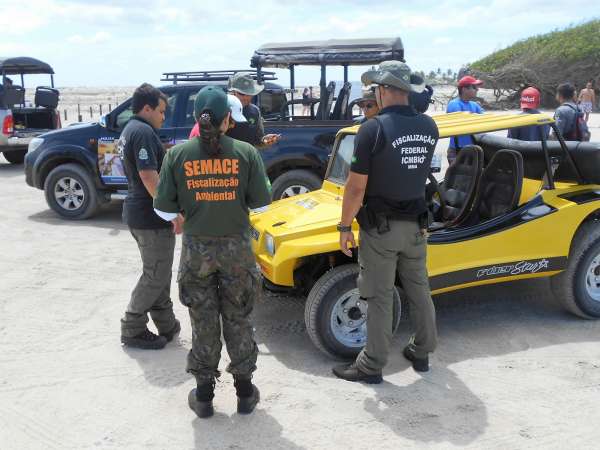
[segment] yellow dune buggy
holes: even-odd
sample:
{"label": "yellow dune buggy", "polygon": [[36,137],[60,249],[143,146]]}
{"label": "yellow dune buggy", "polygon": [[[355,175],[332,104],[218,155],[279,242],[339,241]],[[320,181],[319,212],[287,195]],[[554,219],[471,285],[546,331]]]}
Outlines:
{"label": "yellow dune buggy", "polygon": [[[434,116],[440,132],[439,148],[447,145],[442,138],[471,134],[474,144],[461,148],[456,160],[439,180],[432,175],[426,190],[432,223],[429,230],[427,263],[432,293],[436,294],[474,286],[537,277],[552,277],[552,287],[566,309],[583,318],[600,318],[600,144],[546,140],[543,129],[550,127],[557,133],[553,119],[543,114],[478,115],[459,112]],[[251,215],[253,248],[267,288],[274,290],[294,289],[307,295],[305,321],[310,338],[319,349],[333,356],[350,357],[357,354],[366,342],[367,303],[360,299],[356,285],[358,269],[355,252],[352,259],[341,254],[336,226],[340,219],[343,193],[353,151],[358,126],[343,129],[338,132],[322,189],[275,202],[265,211]],[[527,142],[506,138],[506,129],[535,125],[540,131],[540,141]],[[394,325],[399,324],[402,288],[397,280]],[[353,229],[358,238],[358,225],[355,221]]]}

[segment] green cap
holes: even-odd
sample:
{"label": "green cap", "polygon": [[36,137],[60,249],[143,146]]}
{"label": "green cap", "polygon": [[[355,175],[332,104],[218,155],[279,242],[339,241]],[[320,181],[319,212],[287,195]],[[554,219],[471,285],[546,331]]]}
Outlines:
{"label": "green cap", "polygon": [[214,125],[220,124],[230,110],[228,103],[227,95],[221,87],[215,86],[205,86],[200,90],[195,99],[194,106],[194,117],[197,119],[203,113],[207,111],[211,113]]}
{"label": "green cap", "polygon": [[256,80],[253,79],[252,73],[244,72],[238,72],[229,78],[229,90],[237,91],[243,94],[253,96],[258,94],[264,89],[264,85],[258,84]]}
{"label": "green cap", "polygon": [[406,91],[423,92],[424,88],[423,80],[418,77],[412,75],[410,67],[401,61],[391,60],[381,62],[377,70],[371,70],[362,74],[361,79],[362,83],[366,85],[374,84],[387,85]]}

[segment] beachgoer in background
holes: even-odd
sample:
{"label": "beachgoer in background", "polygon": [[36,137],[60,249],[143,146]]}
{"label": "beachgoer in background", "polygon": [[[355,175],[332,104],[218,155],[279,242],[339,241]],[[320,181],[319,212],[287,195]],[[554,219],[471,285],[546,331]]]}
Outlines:
{"label": "beachgoer in background", "polygon": [[[586,123],[583,119],[583,113],[576,103],[575,96],[575,89],[573,85],[567,82],[559,85],[557,89],[556,100],[560,105],[556,110],[554,116],[557,128],[564,139],[572,141],[582,141],[589,140],[589,131]],[[553,133],[552,139],[558,139]]]}
{"label": "beachgoer in background", "polygon": [[592,86],[592,82],[591,81],[586,84],[586,88],[582,89],[580,92],[578,99],[581,109],[584,114],[584,120],[588,123],[590,113],[591,113],[596,102],[595,92]]}
{"label": "beachgoer in background", "polygon": [[[540,94],[539,90],[533,87],[528,87],[522,91],[520,99],[520,105],[522,110],[522,114],[539,114],[540,112],[537,108],[540,106]],[[527,141],[540,141],[541,139],[539,128],[538,126],[527,126],[525,127],[510,129],[509,128],[507,137]],[[543,127],[543,131],[545,138],[548,138],[550,129],[547,125]]]}
{"label": "beachgoer in background", "polygon": [[[458,83],[458,89],[459,97],[452,100],[448,103],[446,113],[463,111],[480,114],[485,112],[475,100],[479,88],[484,82],[468,75],[461,78]],[[447,154],[448,162],[452,164],[458,151],[464,146],[473,144],[471,136],[454,136],[450,138],[450,143]]]}
{"label": "beachgoer in background", "polygon": [[312,86],[310,87],[305,87],[302,94],[302,106],[303,104],[302,115],[306,116],[310,114],[310,108],[312,97]]}

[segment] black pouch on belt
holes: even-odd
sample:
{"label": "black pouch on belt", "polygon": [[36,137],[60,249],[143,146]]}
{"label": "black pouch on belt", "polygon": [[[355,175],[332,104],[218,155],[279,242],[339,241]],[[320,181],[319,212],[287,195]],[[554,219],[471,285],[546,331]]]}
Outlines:
{"label": "black pouch on belt", "polygon": [[419,228],[422,229],[428,229],[428,228],[432,221],[428,211],[426,211],[418,216],[418,220]]}
{"label": "black pouch on belt", "polygon": [[380,213],[375,215],[375,220],[378,234],[384,234],[390,231],[389,220],[388,215],[384,213]]}
{"label": "black pouch on belt", "polygon": [[374,219],[365,204],[359,210],[358,215],[357,213],[356,219],[360,227],[365,230],[369,231],[375,227]]}

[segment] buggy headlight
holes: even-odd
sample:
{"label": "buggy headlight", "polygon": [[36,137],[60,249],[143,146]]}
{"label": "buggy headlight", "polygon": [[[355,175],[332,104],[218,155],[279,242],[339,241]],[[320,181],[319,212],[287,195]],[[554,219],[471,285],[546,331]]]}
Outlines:
{"label": "buggy headlight", "polygon": [[273,236],[266,232],[264,236],[265,240],[265,246],[268,253],[272,256],[274,255],[275,251],[275,245]]}

